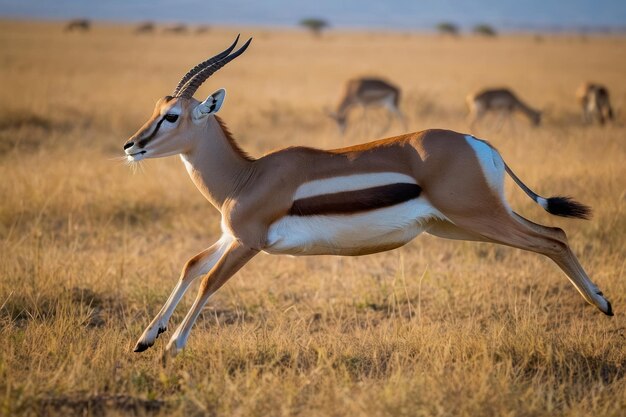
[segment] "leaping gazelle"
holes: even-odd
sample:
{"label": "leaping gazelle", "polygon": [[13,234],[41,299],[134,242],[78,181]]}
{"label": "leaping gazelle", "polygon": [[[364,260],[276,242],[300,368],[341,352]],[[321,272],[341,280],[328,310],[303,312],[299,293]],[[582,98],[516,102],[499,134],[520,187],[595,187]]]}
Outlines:
{"label": "leaping gazelle", "polygon": [[124,150],[130,162],[179,154],[192,180],[209,202],[221,212],[222,236],[216,243],[193,257],[185,264],[179,280],[165,304],[138,340],[134,350],[140,352],[153,345],[158,335],[164,331],[176,306],[194,279],[203,276],[196,299],[183,321],[173,334],[167,348],[173,354],[184,348],[190,331],[208,298],[245,264],[261,251],[273,254],[312,255],[325,254],[357,256],[394,249],[407,243],[423,231],[445,238],[497,243],[536,252],[552,259],[566,274],[585,300],[608,315],[612,315],[611,304],[587,275],[568,245],[565,233],[561,229],[542,226],[525,219],[511,209],[504,197],[503,184],[505,171],[527,195],[551,214],[581,218],[588,217],[589,208],[566,197],[544,198],[531,191],[511,170],[491,145],[472,136],[445,130],[426,130],[341,149],[325,150],[303,147],[285,148],[255,160],[244,153],[216,114],[224,103],[225,91],[221,88],[201,103],[192,97],[198,87],[215,72],[244,52],[252,40],[232,54],[236,41],[228,49],[195,67],[184,76],[171,95],[158,100],[152,116],[142,128],[125,143]]}

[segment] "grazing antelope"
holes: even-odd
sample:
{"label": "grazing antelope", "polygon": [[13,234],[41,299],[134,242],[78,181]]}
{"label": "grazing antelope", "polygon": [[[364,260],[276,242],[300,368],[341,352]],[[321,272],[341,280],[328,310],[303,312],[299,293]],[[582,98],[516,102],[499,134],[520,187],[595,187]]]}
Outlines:
{"label": "grazing antelope", "polygon": [[613,111],[610,102],[608,90],[605,86],[595,83],[585,82],[577,90],[576,95],[579,102],[582,107],[583,117],[583,121],[587,123],[591,123],[595,117],[598,120],[600,124],[604,124],[606,119],[613,120]]}
{"label": "grazing antelope", "polygon": [[209,32],[211,29],[211,27],[207,25],[200,25],[195,29],[195,33],[198,34],[203,34]]}
{"label": "grazing antelope", "polygon": [[519,111],[527,117],[536,126],[540,124],[541,120],[541,112],[534,109],[527,105],[516,96],[510,89],[504,88],[498,88],[494,89],[487,89],[467,95],[466,100],[469,110],[470,129],[473,129],[474,125],[488,112],[496,112],[500,114],[500,123],[501,125],[504,117],[508,117],[515,111]]}
{"label": "grazing antelope", "polygon": [[85,19],[75,19],[68,22],[65,27],[64,30],[68,32],[76,31],[80,31],[85,32],[89,31],[91,27],[91,23],[89,20]]}
{"label": "grazing antelope", "polygon": [[141,34],[152,33],[155,31],[155,24],[152,22],[147,21],[140,24],[136,27],[134,32],[137,34]]}
{"label": "grazing antelope", "polygon": [[356,106],[361,106],[365,111],[370,107],[383,107],[387,109],[389,113],[389,117],[386,126],[381,133],[387,130],[391,122],[392,115],[397,117],[403,125],[404,130],[408,130],[405,119],[399,108],[400,93],[400,89],[384,80],[377,78],[355,78],[347,81],[344,92],[337,109],[336,112],[329,112],[328,115],[335,120],[341,133],[344,134],[347,127],[347,117],[350,110]]}
{"label": "grazing antelope", "polygon": [[133,350],[139,352],[149,348],[166,328],[174,309],[194,279],[203,276],[196,299],[183,321],[173,334],[167,348],[173,355],[185,346],[191,329],[207,300],[245,264],[258,253],[301,255],[342,255],[355,256],[390,250],[404,245],[423,232],[446,238],[497,243],[535,252],[549,257],[561,268],[585,300],[608,315],[612,315],[611,305],[581,267],[562,230],[533,223],[513,211],[505,199],[503,186],[505,171],[529,197],[551,214],[581,218],[589,216],[589,208],[566,197],[544,198],[531,191],[513,172],[490,144],[472,136],[445,130],[428,130],[335,150],[323,150],[306,147],[285,148],[254,160],[242,150],[217,114],[224,102],[225,90],[219,89],[201,103],[192,97],[197,89],[213,74],[245,51],[252,39],[234,52],[237,40],[223,52],[195,66],[184,76],[171,94],[157,101],[152,117],[122,146],[129,162],[179,154],[191,179],[207,200],[220,211],[222,235],[217,242],[188,260],[168,300],[141,336]]}
{"label": "grazing antelope", "polygon": [[174,25],[163,28],[163,32],[165,33],[176,34],[184,34],[188,32],[188,29],[186,25],[182,24],[177,24],[175,25]]}

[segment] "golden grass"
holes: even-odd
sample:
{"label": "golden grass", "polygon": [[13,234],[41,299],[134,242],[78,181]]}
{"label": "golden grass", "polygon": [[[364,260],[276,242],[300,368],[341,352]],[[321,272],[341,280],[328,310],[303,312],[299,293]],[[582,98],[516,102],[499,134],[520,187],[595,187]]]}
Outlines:
{"label": "golden grass", "polygon": [[[222,114],[243,147],[256,156],[274,148],[300,144],[333,147],[374,138],[375,129],[358,126],[343,140],[324,116],[323,107],[334,105],[343,80],[358,74],[383,75],[404,88],[403,106],[413,131],[436,126],[466,131],[464,97],[470,91],[487,85],[509,85],[531,104],[547,110],[545,127],[533,129],[522,119],[498,132],[483,124],[480,134],[499,148],[509,164],[531,187],[544,194],[570,194],[595,207],[593,220],[586,222],[549,217],[509,183],[507,188],[513,207],[536,221],[564,228],[587,270],[613,303],[617,315],[609,319],[584,302],[563,275],[549,261],[537,255],[491,245],[446,241],[424,235],[400,250],[359,258],[258,256],[214,296],[192,332],[187,350],[172,362],[160,362],[166,340],[191,304],[195,289],[181,303],[164,338],[144,354],[131,353],[133,344],[167,297],[185,260],[218,238],[219,216],[192,186],[177,158],[149,161],[134,173],[118,160],[124,140],[144,122],[157,98],[169,93],[187,68],[230,43],[237,29],[217,28],[201,36],[133,35],[131,26],[97,26],[89,34],[63,33],[61,24],[0,22],[0,324],[0,415],[104,415],[355,416],[578,416],[621,416],[626,408],[626,351],[623,309],[626,302],[624,277],[626,148],[622,121],[605,128],[581,125],[573,91],[583,79],[607,83],[619,114],[626,101],[626,39],[609,37],[544,37],[543,43],[530,36],[450,39],[424,35],[332,32],[318,39],[301,32],[243,28],[256,39],[247,53],[201,88],[198,97],[224,86],[229,92]],[[396,123],[389,134],[401,133]]]}

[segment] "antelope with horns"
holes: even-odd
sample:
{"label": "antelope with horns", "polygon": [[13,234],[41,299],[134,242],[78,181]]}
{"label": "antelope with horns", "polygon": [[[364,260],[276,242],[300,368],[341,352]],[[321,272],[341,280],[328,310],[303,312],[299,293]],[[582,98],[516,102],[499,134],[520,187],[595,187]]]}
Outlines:
{"label": "antelope with horns", "polygon": [[576,95],[579,102],[582,108],[583,121],[586,123],[591,123],[595,117],[601,125],[607,120],[613,120],[613,111],[610,102],[608,89],[604,86],[599,84],[586,82],[581,85],[577,90]]}
{"label": "antelope with horns", "polygon": [[387,124],[381,129],[381,133],[388,129],[394,116],[402,123],[404,130],[408,130],[405,118],[399,108],[400,94],[400,89],[386,81],[378,78],[357,78],[347,80],[344,91],[336,111],[327,113],[336,122],[341,134],[344,134],[347,128],[347,120],[348,114],[353,107],[361,106],[365,113],[369,107],[384,107],[388,112],[388,117]]}
{"label": "antelope with horns", "polygon": [[301,255],[319,255],[326,254],[355,256],[390,250],[404,245],[423,232],[446,238],[497,243],[535,252],[549,257],[561,268],[585,300],[608,315],[612,315],[611,305],[581,267],[562,230],[533,223],[513,211],[505,199],[503,185],[505,171],[527,195],[551,214],[582,218],[588,217],[589,208],[566,197],[544,198],[531,191],[510,169],[496,150],[488,143],[472,136],[445,130],[426,130],[341,149],[323,150],[306,147],[285,148],[254,160],[241,150],[217,114],[224,102],[225,90],[219,89],[202,102],[192,98],[198,87],[215,72],[243,53],[250,44],[250,39],[235,53],[236,40],[228,49],[191,69],[181,80],[172,94],[158,100],[152,116],[124,145],[125,154],[130,162],[179,154],[192,180],[209,202],[220,211],[222,235],[214,244],[188,260],[169,298],[137,342],[134,351],[139,352],[152,346],[159,334],[165,331],[174,309],[192,282],[202,275],[200,287],[193,305],[169,341],[167,349],[173,355],[184,347],[191,329],[207,300],[245,264],[258,253]]}
{"label": "antelope with horns", "polygon": [[465,98],[469,109],[469,113],[468,118],[470,122],[470,129],[472,130],[477,122],[487,113],[491,112],[500,114],[500,126],[505,117],[510,117],[514,112],[519,111],[529,119],[533,125],[538,126],[541,121],[541,112],[532,108],[519,99],[509,88],[495,88],[482,90],[478,92],[470,94]]}

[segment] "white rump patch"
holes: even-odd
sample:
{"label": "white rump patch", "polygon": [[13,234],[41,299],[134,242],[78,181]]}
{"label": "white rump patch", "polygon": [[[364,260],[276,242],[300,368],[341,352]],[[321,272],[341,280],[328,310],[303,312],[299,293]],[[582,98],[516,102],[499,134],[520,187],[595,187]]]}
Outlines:
{"label": "white rump patch", "polygon": [[504,163],[498,152],[487,144],[477,139],[470,135],[466,135],[465,138],[474,151],[481,166],[483,173],[488,184],[491,188],[497,192],[500,197],[504,200],[504,176],[505,172]]}
{"label": "white rump patch", "polygon": [[443,215],[430,204],[423,196],[394,206],[349,215],[286,216],[271,224],[267,237],[267,245],[264,249],[265,252],[276,254],[307,255],[349,255],[362,254],[364,248],[382,248],[392,246],[400,246],[410,241],[423,231],[428,220],[435,218],[446,219]]}
{"label": "white rump patch", "polygon": [[373,173],[349,175],[311,181],[303,184],[297,188],[294,196],[294,200],[325,194],[329,194],[347,191],[352,191],[381,186],[398,183],[406,183],[417,184],[414,178],[404,174],[393,172],[382,172],[380,173]]}

